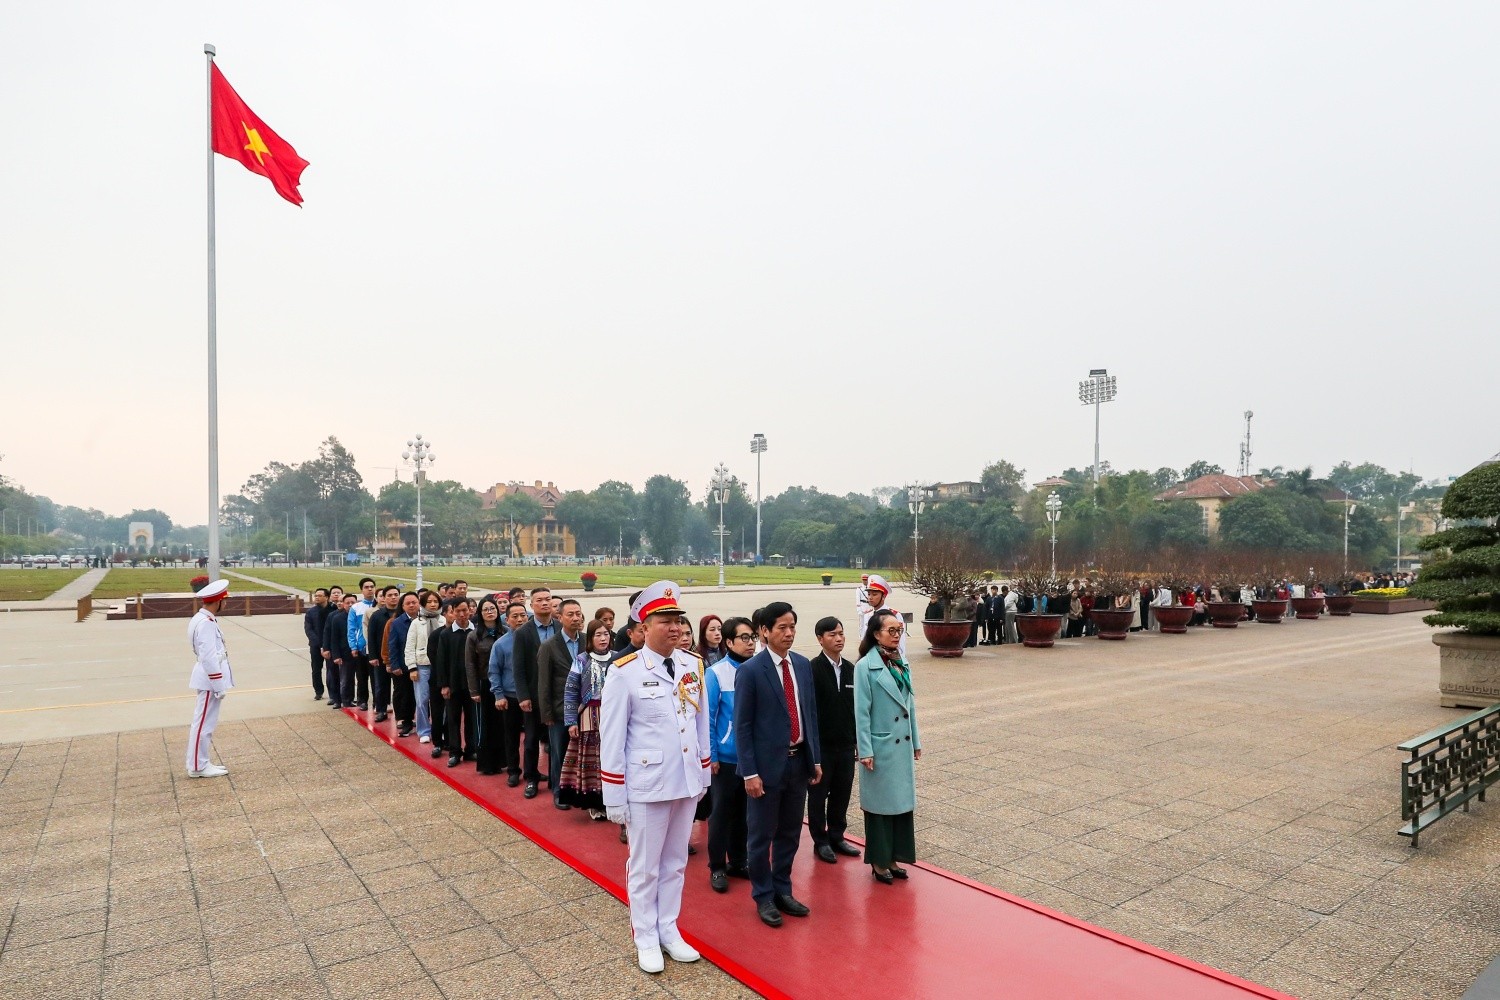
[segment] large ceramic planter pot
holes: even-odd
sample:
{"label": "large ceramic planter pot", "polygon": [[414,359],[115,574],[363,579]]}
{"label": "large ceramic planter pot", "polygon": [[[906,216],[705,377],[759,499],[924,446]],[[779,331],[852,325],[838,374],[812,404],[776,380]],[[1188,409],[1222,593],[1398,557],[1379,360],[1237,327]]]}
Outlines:
{"label": "large ceramic planter pot", "polygon": [[924,620],[922,624],[924,634],[930,646],[931,654],[936,657],[945,658],[961,657],[972,627],[972,621],[946,622],[938,620]]}
{"label": "large ceramic planter pot", "polygon": [[1352,616],[1355,598],[1351,595],[1329,595],[1324,598],[1330,616]]}
{"label": "large ceramic planter pot", "polygon": [[1129,609],[1096,609],[1089,612],[1089,616],[1095,623],[1097,630],[1097,637],[1101,639],[1122,640],[1126,638],[1134,615]]}
{"label": "large ceramic planter pot", "polygon": [[591,579],[585,578],[580,581],[585,592],[592,592],[595,588],[597,581],[596,579]]}
{"label": "large ceramic planter pot", "polygon": [[1440,706],[1450,708],[1486,708],[1500,701],[1500,637],[1476,635],[1454,630],[1435,633],[1431,639],[1440,649]]}
{"label": "large ceramic planter pot", "polygon": [[1244,616],[1244,605],[1239,602],[1206,602],[1206,608],[1212,627],[1219,628],[1235,628]]}
{"label": "large ceramic planter pot", "polygon": [[1180,605],[1153,607],[1152,612],[1159,625],[1161,633],[1172,634],[1185,634],[1189,623],[1194,613],[1194,608]]}
{"label": "large ceramic planter pot", "polygon": [[1015,621],[1024,646],[1031,648],[1051,648],[1060,634],[1066,616],[1046,614],[1017,614]]}
{"label": "large ceramic planter pot", "polygon": [[1295,618],[1303,620],[1317,620],[1323,611],[1325,598],[1321,597],[1304,597],[1300,598],[1292,598],[1290,602],[1295,613]]}
{"label": "large ceramic planter pot", "polygon": [[1281,623],[1287,610],[1288,600],[1255,600],[1252,604],[1257,622],[1264,623]]}
{"label": "large ceramic planter pot", "polygon": [[833,580],[832,574],[824,573],[820,578],[823,586],[830,587]]}

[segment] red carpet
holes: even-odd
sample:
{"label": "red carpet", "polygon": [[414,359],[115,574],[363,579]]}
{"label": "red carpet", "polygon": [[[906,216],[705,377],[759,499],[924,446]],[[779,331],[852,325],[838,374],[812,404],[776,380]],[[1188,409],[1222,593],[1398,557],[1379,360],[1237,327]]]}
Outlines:
{"label": "red carpet", "polygon": [[[991,996],[1017,1000],[1209,1000],[1290,997],[1082,922],[930,865],[912,864],[910,880],[887,886],[875,882],[860,859],[842,859],[837,866],[818,862],[805,838],[794,871],[795,894],[813,910],[808,919],[787,918],[781,929],[766,928],[756,917],[746,880],[732,879],[730,892],[721,896],[710,890],[703,853],[690,858],[680,928],[706,958],[766,997],[868,998],[876,981],[883,996],[927,998]],[[582,810],[557,811],[545,791],[530,801],[501,777],[479,776],[469,762],[451,770],[414,737],[396,739],[394,724],[366,725],[358,712],[345,711],[370,731],[622,901],[627,847],[619,843],[615,825],[590,821]],[[621,954],[630,954],[629,941],[620,941]]]}

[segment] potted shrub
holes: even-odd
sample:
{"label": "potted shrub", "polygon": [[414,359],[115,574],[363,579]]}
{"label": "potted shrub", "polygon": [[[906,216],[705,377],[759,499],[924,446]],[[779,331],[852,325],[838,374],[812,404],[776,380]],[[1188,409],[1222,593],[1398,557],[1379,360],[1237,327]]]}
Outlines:
{"label": "potted shrub", "polygon": [[1152,570],[1151,574],[1159,587],[1169,590],[1174,598],[1170,606],[1153,606],[1151,612],[1163,634],[1185,634],[1194,612],[1194,608],[1181,604],[1180,595],[1196,586],[1196,575],[1188,567],[1178,564],[1168,564],[1165,568]]}
{"label": "potted shrub", "polygon": [[193,593],[197,593],[207,586],[210,581],[207,575],[196,575],[190,581],[190,586]]}
{"label": "potted shrub", "polygon": [[[1024,648],[1051,648],[1058,637],[1066,620],[1065,614],[1031,612],[1014,616]],[[1051,575],[1049,569],[1039,566],[1026,566],[1019,569],[1011,582],[1012,590],[1022,597],[1031,597],[1034,607],[1036,602],[1060,591],[1061,581]]]}
{"label": "potted shrub", "polygon": [[1088,614],[1095,625],[1098,639],[1123,640],[1128,636],[1130,626],[1134,616],[1130,608],[1118,609],[1113,606],[1118,598],[1127,597],[1137,588],[1136,578],[1117,570],[1100,569],[1092,576],[1091,585],[1096,595],[1096,605]]}
{"label": "potted shrub", "polygon": [[833,574],[827,572],[823,572],[820,577],[823,586],[830,587],[833,580]]}
{"label": "potted shrub", "polygon": [[586,571],[581,574],[580,578],[585,592],[592,592],[595,588],[598,579],[597,574],[591,571]]}
{"label": "potted shrub", "polygon": [[1285,616],[1288,606],[1288,599],[1276,596],[1283,590],[1284,575],[1264,564],[1254,578],[1260,592],[1266,596],[1254,598],[1251,605],[1257,622],[1280,624]]}
{"label": "potted shrub", "polygon": [[1219,600],[1206,599],[1205,606],[1211,626],[1217,628],[1235,628],[1246,616],[1246,607],[1242,601],[1242,587],[1239,581],[1243,575],[1238,559],[1222,554],[1216,558],[1212,573],[1215,587],[1218,591]]}
{"label": "potted shrub", "polygon": [[1500,701],[1500,529],[1493,520],[1500,516],[1500,463],[1491,463],[1472,470],[1451,483],[1441,505],[1442,518],[1466,522],[1422,539],[1421,548],[1437,556],[1423,567],[1420,578],[1408,588],[1406,597],[1436,601],[1436,613],[1423,617],[1428,626],[1449,628],[1432,636],[1440,652],[1440,704],[1444,707],[1485,708]]}
{"label": "potted shrub", "polygon": [[938,604],[942,609],[942,619],[923,620],[923,632],[935,657],[960,657],[972,628],[973,606],[967,599],[970,593],[979,588],[982,577],[981,561],[969,539],[954,535],[935,535],[923,540],[919,567],[902,570],[901,577],[908,590]]}

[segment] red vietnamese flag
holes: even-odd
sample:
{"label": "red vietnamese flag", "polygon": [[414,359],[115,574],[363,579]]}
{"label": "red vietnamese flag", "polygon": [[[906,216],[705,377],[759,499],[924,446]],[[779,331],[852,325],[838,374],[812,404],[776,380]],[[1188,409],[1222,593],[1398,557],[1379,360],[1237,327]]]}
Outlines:
{"label": "red vietnamese flag", "polygon": [[212,121],[212,147],[215,152],[239,162],[252,172],[267,177],[281,196],[294,204],[300,205],[303,200],[297,189],[301,174],[308,162],[300,158],[292,146],[282,139],[248,108],[214,64],[211,68]]}

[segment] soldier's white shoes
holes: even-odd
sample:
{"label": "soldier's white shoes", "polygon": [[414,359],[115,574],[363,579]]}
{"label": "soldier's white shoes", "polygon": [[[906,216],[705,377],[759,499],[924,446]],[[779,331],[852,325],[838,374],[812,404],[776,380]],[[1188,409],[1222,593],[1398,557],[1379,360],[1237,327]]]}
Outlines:
{"label": "soldier's white shoes", "polygon": [[196,778],[210,778],[228,775],[228,769],[218,764],[210,763],[208,766],[200,770],[189,770],[187,773],[189,777]]}
{"label": "soldier's white shoes", "polygon": [[688,963],[698,961],[701,957],[699,952],[680,938],[675,941],[662,941],[662,947],[673,960],[680,963]]}
{"label": "soldier's white shoes", "polygon": [[658,974],[664,971],[664,961],[661,947],[638,948],[638,965],[646,973]]}

